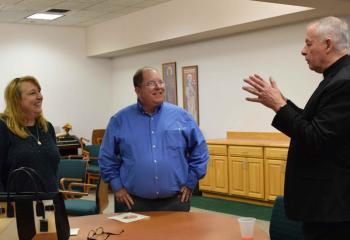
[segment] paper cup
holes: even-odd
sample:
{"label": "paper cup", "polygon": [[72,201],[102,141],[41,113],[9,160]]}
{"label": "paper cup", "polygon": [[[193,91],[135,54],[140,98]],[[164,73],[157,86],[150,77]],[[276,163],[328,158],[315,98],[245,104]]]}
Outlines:
{"label": "paper cup", "polygon": [[241,240],[252,240],[254,235],[254,228],[256,220],[256,218],[248,217],[239,217],[238,220],[240,227],[241,236]]}

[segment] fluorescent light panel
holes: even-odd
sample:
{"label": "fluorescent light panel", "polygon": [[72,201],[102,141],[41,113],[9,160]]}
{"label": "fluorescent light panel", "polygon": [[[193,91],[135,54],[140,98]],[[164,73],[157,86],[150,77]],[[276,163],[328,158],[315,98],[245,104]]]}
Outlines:
{"label": "fluorescent light panel", "polygon": [[58,18],[64,16],[63,14],[57,14],[41,13],[36,13],[34,14],[25,18],[29,19],[44,20],[48,20],[50,21]]}

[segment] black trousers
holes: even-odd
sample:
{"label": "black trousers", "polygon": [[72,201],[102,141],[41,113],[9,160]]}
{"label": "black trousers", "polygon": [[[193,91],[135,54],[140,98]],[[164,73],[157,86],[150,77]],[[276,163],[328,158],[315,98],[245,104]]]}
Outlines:
{"label": "black trousers", "polygon": [[142,198],[132,195],[131,196],[134,202],[134,204],[131,209],[127,209],[129,208],[123,203],[117,202],[115,198],[115,212],[127,212],[131,211],[133,212],[154,211],[187,211],[187,213],[190,209],[190,201],[181,203],[181,200],[180,195],[176,195],[171,197],[166,198],[152,199],[148,199]]}
{"label": "black trousers", "polygon": [[345,240],[350,239],[350,222],[346,221],[348,222],[331,222],[327,223],[317,222],[303,222],[303,224],[302,229],[303,227],[304,240]]}

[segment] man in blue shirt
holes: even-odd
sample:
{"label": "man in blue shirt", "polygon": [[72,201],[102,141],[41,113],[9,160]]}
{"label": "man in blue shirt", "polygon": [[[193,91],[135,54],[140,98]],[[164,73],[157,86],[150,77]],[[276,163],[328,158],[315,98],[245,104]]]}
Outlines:
{"label": "man in blue shirt", "polygon": [[164,102],[165,90],[164,83],[159,74],[154,68],[146,67],[137,71],[133,77],[133,81],[137,98],[137,103],[124,108],[113,116],[108,124],[100,150],[99,161],[102,178],[111,185],[112,189],[115,193],[115,198],[118,203],[117,211],[189,211],[190,207],[189,199],[197,183],[206,173],[207,164],[209,157],[206,142],[200,130],[191,115],[180,107]]}

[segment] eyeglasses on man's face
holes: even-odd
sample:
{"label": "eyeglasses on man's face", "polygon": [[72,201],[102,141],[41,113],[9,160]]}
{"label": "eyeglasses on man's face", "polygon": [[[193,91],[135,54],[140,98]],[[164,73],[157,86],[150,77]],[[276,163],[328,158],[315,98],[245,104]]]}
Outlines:
{"label": "eyeglasses on man's face", "polygon": [[153,89],[154,88],[157,86],[161,87],[164,86],[164,81],[162,80],[160,80],[156,81],[152,80],[148,82],[143,85],[145,86]]}
{"label": "eyeglasses on man's face", "polygon": [[103,228],[104,227],[99,227],[94,230],[93,229],[89,231],[87,238],[87,240],[104,240],[108,239],[110,235],[119,235],[123,233],[125,231],[123,230],[122,230],[118,233],[105,232]]}

